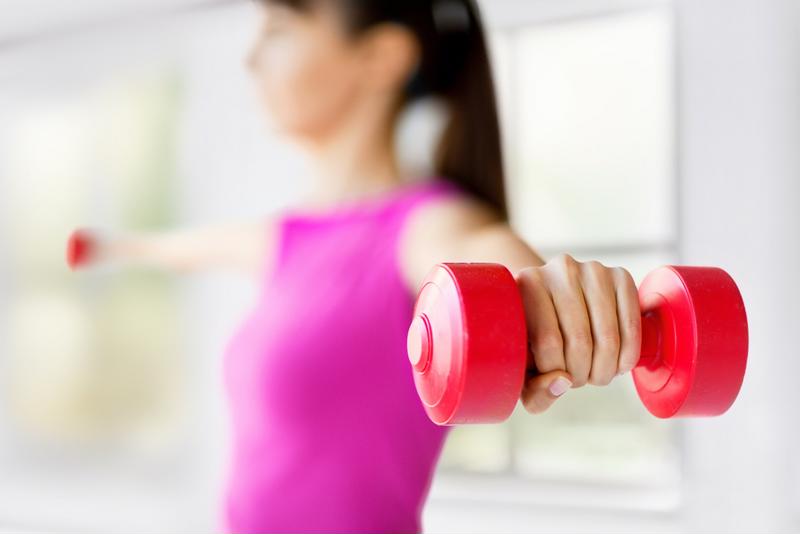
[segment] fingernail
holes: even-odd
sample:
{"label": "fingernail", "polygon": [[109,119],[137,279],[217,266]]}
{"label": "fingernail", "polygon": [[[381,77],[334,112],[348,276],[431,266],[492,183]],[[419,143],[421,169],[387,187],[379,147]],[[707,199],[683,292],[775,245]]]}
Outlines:
{"label": "fingernail", "polygon": [[558,397],[564,394],[572,385],[570,381],[563,377],[559,377],[558,379],[551,383],[548,389],[551,394]]}

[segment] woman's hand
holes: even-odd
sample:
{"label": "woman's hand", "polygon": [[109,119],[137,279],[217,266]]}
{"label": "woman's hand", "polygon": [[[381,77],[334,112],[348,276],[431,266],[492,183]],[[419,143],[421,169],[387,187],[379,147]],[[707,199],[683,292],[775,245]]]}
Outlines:
{"label": "woman's hand", "polygon": [[525,310],[529,340],[528,376],[522,392],[522,401],[528,412],[536,414],[544,412],[570,387],[576,388],[588,384],[601,386],[608,385],[616,375],[631,371],[638,361],[641,345],[641,322],[637,288],[629,272],[619,267],[607,267],[596,261],[582,263],[567,255],[561,255],[542,266],[523,269],[516,274]]}
{"label": "woman's hand", "polygon": [[244,221],[189,228],[179,228],[159,232],[114,234],[84,229],[74,232],[68,241],[67,260],[71,269],[86,269],[112,263],[117,264],[155,267],[179,273],[183,273],[216,268],[249,274],[260,280],[272,255],[274,226],[269,218],[253,221]]}

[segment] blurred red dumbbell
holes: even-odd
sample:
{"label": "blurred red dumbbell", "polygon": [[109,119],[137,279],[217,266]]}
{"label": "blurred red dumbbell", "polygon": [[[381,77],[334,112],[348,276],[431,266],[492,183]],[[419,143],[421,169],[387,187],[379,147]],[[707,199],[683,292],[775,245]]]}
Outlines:
{"label": "blurred red dumbbell", "polygon": [[66,258],[68,266],[73,270],[79,269],[89,264],[95,257],[97,250],[96,236],[86,229],[80,229],[73,232],[70,237],[67,244]]}

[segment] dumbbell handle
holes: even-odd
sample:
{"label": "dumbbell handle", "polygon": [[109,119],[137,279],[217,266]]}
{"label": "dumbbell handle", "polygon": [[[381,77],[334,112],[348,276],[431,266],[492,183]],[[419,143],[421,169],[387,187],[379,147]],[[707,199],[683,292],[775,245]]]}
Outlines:
{"label": "dumbbell handle", "polygon": [[662,334],[656,316],[651,312],[641,314],[641,349],[639,359],[635,367],[649,368],[653,368],[659,365],[664,361],[660,350]]}
{"label": "dumbbell handle", "polygon": [[[426,314],[421,314],[415,318],[409,329],[408,346],[408,354],[413,368],[419,372],[424,372],[428,367],[432,353],[432,335],[430,321]],[[653,313],[644,313],[641,317],[641,347],[639,359],[635,367],[649,368],[653,369],[660,365],[664,360],[661,353],[660,344],[662,335],[658,320]]]}

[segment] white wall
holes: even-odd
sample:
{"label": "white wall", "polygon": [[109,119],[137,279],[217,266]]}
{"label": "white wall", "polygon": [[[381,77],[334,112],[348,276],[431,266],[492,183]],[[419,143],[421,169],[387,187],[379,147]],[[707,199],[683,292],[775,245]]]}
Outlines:
{"label": "white wall", "polygon": [[682,195],[682,238],[684,261],[694,264],[717,264],[727,267],[742,287],[751,329],[750,358],[741,397],[727,415],[718,419],[691,421],[686,425],[687,531],[772,532],[800,530],[798,489],[800,440],[800,398],[797,378],[800,374],[800,353],[796,337],[800,316],[800,145],[800,4],[795,0],[681,0],[678,4],[680,55],[680,136]]}

